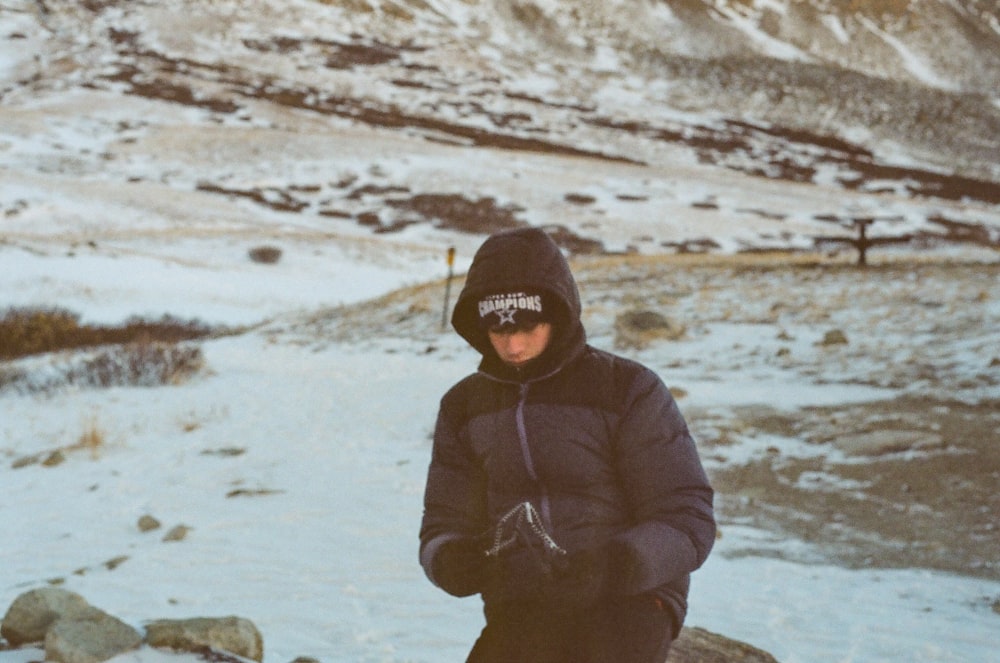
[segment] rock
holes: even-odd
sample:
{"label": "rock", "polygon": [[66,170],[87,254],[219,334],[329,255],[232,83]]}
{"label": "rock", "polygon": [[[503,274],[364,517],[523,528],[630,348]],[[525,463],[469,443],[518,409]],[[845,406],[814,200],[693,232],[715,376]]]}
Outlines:
{"label": "rock", "polygon": [[944,447],[944,442],[940,434],[930,432],[911,430],[876,430],[857,434],[840,436],[834,439],[834,446],[849,456],[875,456],[905,451],[940,449]]}
{"label": "rock", "polygon": [[263,638],[254,623],[242,618],[230,616],[221,618],[197,618],[182,620],[159,620],[149,623],[146,628],[146,640],[149,645],[183,651],[198,651],[205,647],[226,651],[245,658],[261,661],[263,657]]}
{"label": "rock", "polygon": [[175,542],[184,540],[191,529],[184,525],[178,525],[169,530],[162,540],[165,542]]}
{"label": "rock", "polygon": [[842,331],[838,329],[826,331],[822,340],[818,342],[818,345],[824,346],[841,345],[849,344],[846,334]]}
{"label": "rock", "polygon": [[157,529],[161,526],[161,522],[154,517],[147,514],[140,517],[137,523],[138,529],[142,532],[146,532]]}
{"label": "rock", "polygon": [[677,340],[683,338],[686,331],[683,326],[673,322],[659,313],[648,310],[630,310],[617,316],[614,324],[615,332],[615,347],[621,349],[633,348],[640,349],[657,340]]}
{"label": "rock", "polygon": [[[80,595],[59,588],[42,588],[22,594],[14,601],[4,619],[2,635],[10,646],[17,647],[30,643],[45,642],[45,660],[55,663],[99,663],[142,646],[144,639],[136,629],[87,603]],[[227,654],[259,662],[263,661],[263,638],[254,624],[247,619],[230,616],[218,618],[197,618],[181,620],[156,620],[146,625],[145,643],[152,647],[198,654],[207,660],[228,661]],[[666,663],[777,663],[773,656],[748,644],[695,627],[684,627],[672,647]],[[291,663],[319,663],[316,658],[300,656]]]}
{"label": "rock", "polygon": [[280,248],[272,246],[259,246],[253,248],[248,251],[248,255],[253,262],[265,264],[273,264],[278,262],[283,254]]}
{"label": "rock", "polygon": [[44,467],[54,467],[63,463],[66,459],[64,453],[60,450],[55,450],[48,455],[41,463]]}
{"label": "rock", "polygon": [[127,555],[123,555],[121,556],[117,556],[106,561],[103,564],[104,567],[109,570],[113,570],[131,558]]}
{"label": "rock", "polygon": [[78,594],[61,588],[47,587],[28,591],[17,597],[8,610],[0,627],[0,634],[10,645],[19,646],[25,644],[43,642],[50,627],[59,619],[69,619],[86,618],[100,612]]}
{"label": "rock", "polygon": [[138,648],[142,643],[142,636],[137,630],[114,617],[95,609],[95,613],[85,618],[59,619],[49,629],[45,638],[45,660],[60,663],[100,663],[125,652]]}
{"label": "rock", "polygon": [[776,659],[768,653],[745,643],[727,638],[698,627],[684,627],[672,646],[665,663],[777,663]]}
{"label": "rock", "polygon": [[14,460],[11,465],[11,469],[20,469],[32,465],[40,463],[40,458],[37,456],[26,456]]}

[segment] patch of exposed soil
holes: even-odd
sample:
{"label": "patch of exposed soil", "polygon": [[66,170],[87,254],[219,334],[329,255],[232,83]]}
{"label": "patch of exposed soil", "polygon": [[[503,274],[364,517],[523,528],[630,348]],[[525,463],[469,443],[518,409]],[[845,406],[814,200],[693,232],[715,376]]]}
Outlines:
{"label": "patch of exposed soil", "polygon": [[[745,465],[721,466],[712,471],[724,530],[727,523],[751,524],[815,545],[827,557],[847,567],[928,568],[995,579],[1000,578],[1000,521],[1000,400],[968,404],[951,401],[944,392],[940,399],[908,398],[835,407],[809,408],[792,413],[743,410],[727,427],[738,426],[740,436],[775,435],[801,440],[816,447],[817,455],[806,458],[787,457],[777,448]],[[861,439],[871,442],[870,446],[851,446],[845,442]],[[769,554],[766,549],[746,553]]]}

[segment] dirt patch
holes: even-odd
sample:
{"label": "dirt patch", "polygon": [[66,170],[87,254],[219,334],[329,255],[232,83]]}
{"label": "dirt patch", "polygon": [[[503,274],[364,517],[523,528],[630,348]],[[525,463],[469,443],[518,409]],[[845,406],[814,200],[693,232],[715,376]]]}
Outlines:
{"label": "dirt patch", "polygon": [[438,227],[474,233],[483,232],[490,233],[526,225],[523,221],[517,220],[517,214],[524,209],[513,205],[499,205],[494,198],[481,198],[473,201],[461,195],[449,194],[420,194],[401,200],[389,200],[386,204],[395,209],[413,215],[420,221],[428,219],[433,220]]}
{"label": "dirt patch", "polygon": [[786,126],[763,126],[729,119],[715,126],[692,124],[669,126],[656,126],[646,122],[613,120],[599,117],[586,119],[593,125],[645,136],[653,140],[686,145],[694,149],[702,163],[716,164],[755,176],[798,182],[816,183],[817,173],[836,173],[834,180],[846,189],[870,192],[902,193],[913,196],[951,200],[969,199],[994,204],[1000,202],[1000,183],[976,178],[881,163],[869,149],[834,136]]}
{"label": "dirt patch", "polygon": [[[827,408],[811,408],[791,413],[742,412],[738,422],[739,436],[776,435],[800,440],[816,447],[816,455],[805,458],[789,457],[773,446],[765,456],[744,464],[713,469],[712,481],[720,493],[719,508],[723,524],[752,524],[814,545],[832,560],[847,567],[928,568],[1000,580],[996,551],[1000,549],[1000,526],[995,515],[1000,512],[1000,401],[965,404],[947,400],[901,398],[896,400]],[[842,444],[845,438],[892,441],[888,446],[855,447]]]}

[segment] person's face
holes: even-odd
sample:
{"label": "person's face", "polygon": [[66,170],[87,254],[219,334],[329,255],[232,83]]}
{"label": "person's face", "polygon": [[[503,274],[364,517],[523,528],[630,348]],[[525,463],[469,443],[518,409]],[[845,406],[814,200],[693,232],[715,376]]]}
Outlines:
{"label": "person's face", "polygon": [[540,356],[548,346],[551,337],[552,327],[551,323],[541,322],[523,326],[492,328],[488,331],[489,339],[497,354],[503,362],[513,367],[519,367]]}

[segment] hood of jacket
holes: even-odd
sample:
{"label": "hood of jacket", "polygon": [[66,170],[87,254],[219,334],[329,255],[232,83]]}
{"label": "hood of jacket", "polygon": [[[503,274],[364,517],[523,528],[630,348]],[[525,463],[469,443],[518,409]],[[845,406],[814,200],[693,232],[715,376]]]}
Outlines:
{"label": "hood of jacket", "polygon": [[[451,320],[455,331],[484,356],[479,369],[501,379],[522,381],[547,375],[559,369],[585,345],[585,334],[581,321],[581,304],[578,288],[565,257],[550,236],[540,228],[529,227],[503,231],[490,236],[476,252],[455,306]],[[541,356],[522,369],[515,369],[504,364],[495,353],[487,333],[478,322],[478,302],[487,295],[518,290],[539,290],[545,293],[546,299],[554,308],[550,318],[553,325],[552,337],[548,347]]]}

